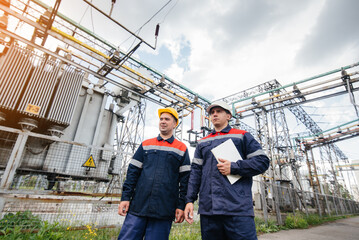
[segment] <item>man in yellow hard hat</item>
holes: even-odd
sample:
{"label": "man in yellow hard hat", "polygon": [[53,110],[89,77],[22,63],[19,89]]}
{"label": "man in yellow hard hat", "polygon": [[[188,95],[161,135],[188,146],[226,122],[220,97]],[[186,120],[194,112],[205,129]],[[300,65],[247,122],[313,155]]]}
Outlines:
{"label": "man in yellow hard hat", "polygon": [[184,218],[185,197],[187,192],[187,187],[190,170],[190,162],[188,150],[185,144],[174,138],[173,132],[179,121],[178,113],[174,108],[167,107],[158,110],[159,119],[159,135],[155,138],[149,139],[142,142],[133,157],[129,165],[126,178],[123,187],[121,201],[119,205],[118,213],[126,218],[123,225],[118,239],[134,240],[137,239],[157,240],[168,239],[173,219],[177,223],[183,222]]}

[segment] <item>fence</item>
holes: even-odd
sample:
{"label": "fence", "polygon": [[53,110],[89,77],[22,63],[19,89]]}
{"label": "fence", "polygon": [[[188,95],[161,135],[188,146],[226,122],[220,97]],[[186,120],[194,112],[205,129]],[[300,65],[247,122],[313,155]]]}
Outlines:
{"label": "fence", "polygon": [[331,195],[322,194],[281,186],[275,183],[260,181],[261,200],[261,204],[265,221],[267,222],[269,217],[267,213],[271,213],[275,215],[278,224],[283,224],[282,213],[286,213],[290,212],[295,215],[297,211],[303,212],[307,215],[314,212],[320,216],[344,215],[359,214],[359,203],[353,200]]}
{"label": "fence", "polygon": [[124,220],[117,213],[121,187],[120,179],[121,175],[121,159],[128,154],[108,148],[104,148],[67,141],[63,141],[58,138],[0,126],[0,161],[1,177],[0,200],[0,210],[1,218],[10,213],[22,212],[28,209],[33,215],[51,223],[58,222],[75,226],[82,226],[90,223],[99,226],[106,226],[119,225]]}
{"label": "fence", "polygon": [[[101,227],[119,226],[124,219],[117,214],[121,187],[121,159],[126,155],[130,154],[112,149],[86,145],[79,143],[61,140],[57,138],[0,126],[0,161],[1,177],[0,200],[0,214],[1,218],[10,213],[14,214],[18,212],[30,211],[33,215],[52,223],[57,222],[74,226],[83,226],[87,224],[94,224]],[[260,181],[260,197],[254,201],[259,201],[266,222],[271,215],[276,216],[279,225],[283,223],[282,214],[289,212],[294,214],[298,211],[308,214],[315,212],[322,216],[327,215],[343,215],[359,213],[359,204],[352,200],[285,187],[266,181]]]}

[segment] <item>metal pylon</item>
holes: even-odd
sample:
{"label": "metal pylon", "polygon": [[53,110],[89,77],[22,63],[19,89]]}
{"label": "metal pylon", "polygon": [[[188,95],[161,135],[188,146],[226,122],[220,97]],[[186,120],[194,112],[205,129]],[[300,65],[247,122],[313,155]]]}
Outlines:
{"label": "metal pylon", "polygon": [[120,186],[122,186],[123,180],[126,175],[128,165],[133,155],[137,149],[144,139],[145,118],[146,108],[146,102],[142,99],[143,100],[129,110],[127,115],[119,125],[117,128],[117,134],[118,138],[116,142],[117,144],[117,148],[120,152],[120,156],[121,168],[118,180]]}
{"label": "metal pylon", "polygon": [[256,135],[258,140],[262,147],[265,151],[267,155],[271,160],[271,165],[270,171],[271,171],[270,175],[273,179],[273,180],[278,177],[275,176],[275,168],[274,163],[272,160],[273,159],[271,145],[271,139],[269,138],[268,119],[267,114],[264,109],[263,110],[259,112],[255,112],[255,123]]}
{"label": "metal pylon", "polygon": [[284,111],[282,107],[284,103],[275,103],[271,107],[278,110],[269,111],[271,121],[272,133],[271,140],[272,138],[272,147],[271,145],[273,159],[277,162],[279,172],[279,176],[280,180],[286,180],[290,181],[292,177],[294,181],[297,177],[293,175],[291,166],[295,162],[291,160],[292,156],[293,148],[291,143],[289,131]]}

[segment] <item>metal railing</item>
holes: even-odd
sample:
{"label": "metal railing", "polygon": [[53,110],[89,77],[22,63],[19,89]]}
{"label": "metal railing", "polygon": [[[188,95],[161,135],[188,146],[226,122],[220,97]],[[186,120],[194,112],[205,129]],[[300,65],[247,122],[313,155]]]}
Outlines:
{"label": "metal railing", "polygon": [[295,215],[298,211],[307,215],[315,213],[321,217],[326,216],[334,216],[359,214],[359,203],[353,200],[331,195],[315,193],[316,192],[305,191],[288,187],[280,186],[275,183],[261,181],[260,184],[261,198],[261,202],[260,206],[263,211],[263,216],[266,222],[268,221],[270,215],[275,216],[278,224],[283,224],[283,220],[282,215],[286,213],[291,213]]}

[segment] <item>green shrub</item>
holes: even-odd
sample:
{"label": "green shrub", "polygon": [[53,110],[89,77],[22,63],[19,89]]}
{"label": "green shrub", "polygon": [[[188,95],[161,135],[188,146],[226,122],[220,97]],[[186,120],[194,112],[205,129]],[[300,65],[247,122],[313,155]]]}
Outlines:
{"label": "green shrub", "polygon": [[297,228],[302,229],[308,228],[308,224],[306,220],[300,215],[297,215],[293,216],[292,214],[288,214],[285,221],[285,226],[291,229]]}
{"label": "green shrub", "polygon": [[256,217],[255,216],[255,221],[256,229],[257,233],[268,233],[280,231],[281,227],[277,225],[275,221],[271,220],[268,220],[268,224],[265,223],[264,219],[263,219]]}
{"label": "green shrub", "polygon": [[321,217],[315,214],[311,214],[309,215],[305,218],[308,224],[311,225],[317,225],[322,223],[323,222],[322,218],[319,218]]}
{"label": "green shrub", "polygon": [[0,221],[0,230],[4,230],[5,231],[8,229],[13,229],[17,226],[18,226],[22,229],[37,229],[41,228],[42,222],[39,217],[35,216],[29,211],[26,211],[22,212],[17,212],[16,214],[10,213],[6,214]]}

